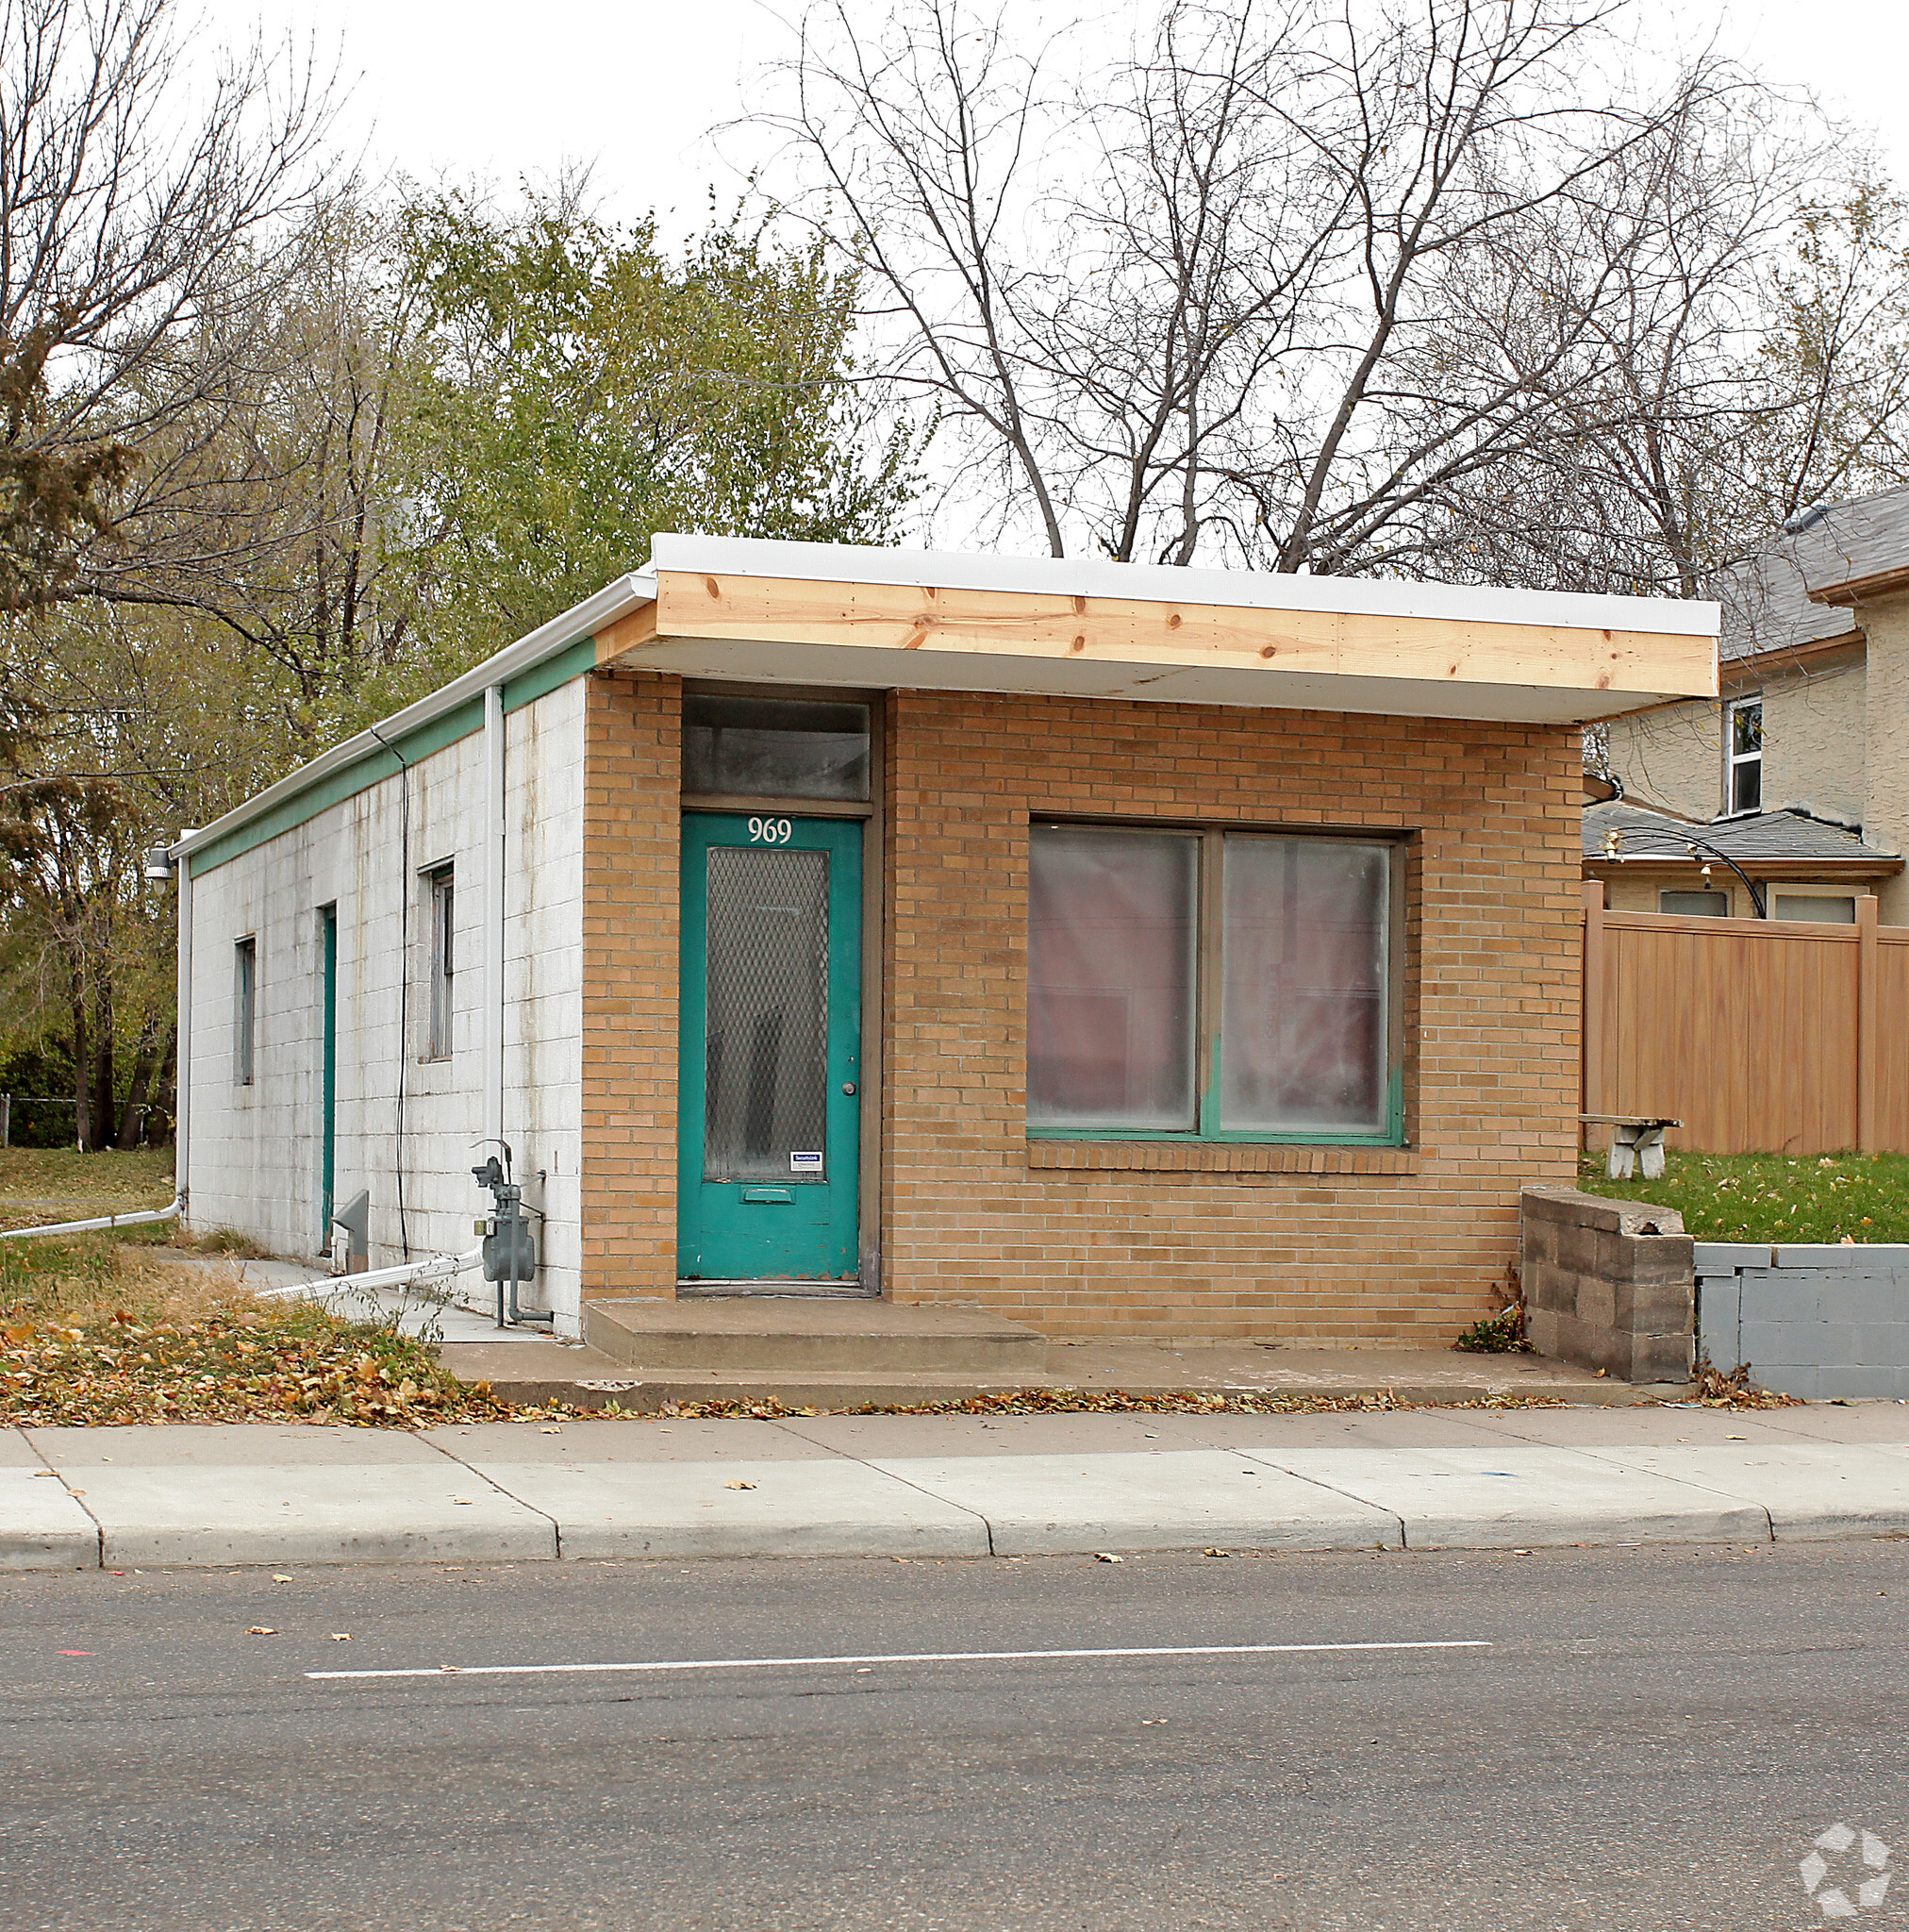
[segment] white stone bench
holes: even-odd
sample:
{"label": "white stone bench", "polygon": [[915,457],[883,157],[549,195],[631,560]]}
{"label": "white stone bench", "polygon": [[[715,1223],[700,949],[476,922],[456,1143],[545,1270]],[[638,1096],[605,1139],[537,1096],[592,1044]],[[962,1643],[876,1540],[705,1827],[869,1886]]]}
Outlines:
{"label": "white stone bench", "polygon": [[1610,1124],[1614,1129],[1607,1160],[1607,1175],[1614,1180],[1628,1178],[1639,1171],[1643,1179],[1662,1178],[1665,1169],[1664,1130],[1682,1125],[1680,1119],[1583,1112],[1579,1123]]}

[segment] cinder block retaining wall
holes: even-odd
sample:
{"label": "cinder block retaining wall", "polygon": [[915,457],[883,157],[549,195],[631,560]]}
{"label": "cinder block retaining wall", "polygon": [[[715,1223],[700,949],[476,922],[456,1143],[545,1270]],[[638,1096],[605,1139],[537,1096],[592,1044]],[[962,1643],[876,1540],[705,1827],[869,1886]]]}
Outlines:
{"label": "cinder block retaining wall", "polygon": [[1633,1382],[1684,1384],[1693,1374],[1692,1243],[1677,1212],[1637,1202],[1606,1199],[1568,1188],[1534,1187],[1521,1191],[1521,1279],[1528,1340],[1539,1352]]}
{"label": "cinder block retaining wall", "polygon": [[1702,1347],[1715,1366],[1727,1371],[1746,1362],[1756,1384],[1804,1397],[1909,1397],[1909,1245],[1721,1244],[1694,1244],[1697,1316]]}

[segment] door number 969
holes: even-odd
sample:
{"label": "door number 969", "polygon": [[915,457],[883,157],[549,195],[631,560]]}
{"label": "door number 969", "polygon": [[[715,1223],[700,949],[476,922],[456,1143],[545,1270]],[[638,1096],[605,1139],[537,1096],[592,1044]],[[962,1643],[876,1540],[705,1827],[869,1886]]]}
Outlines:
{"label": "door number 969", "polygon": [[747,822],[748,834],[752,841],[774,844],[788,843],[792,836],[792,822],[787,818],[772,818],[752,817]]}

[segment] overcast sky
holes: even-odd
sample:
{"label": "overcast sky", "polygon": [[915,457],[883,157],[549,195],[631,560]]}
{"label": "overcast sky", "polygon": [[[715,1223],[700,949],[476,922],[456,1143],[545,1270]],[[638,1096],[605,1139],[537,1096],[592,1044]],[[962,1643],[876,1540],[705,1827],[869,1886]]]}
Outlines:
{"label": "overcast sky", "polygon": [[[351,129],[379,161],[423,176],[477,174],[506,187],[523,173],[550,175],[566,161],[590,161],[608,213],[629,216],[655,207],[673,230],[699,224],[709,185],[732,198],[739,176],[708,132],[747,110],[753,75],[789,46],[788,25],[801,0],[768,7],[755,0],[293,0],[264,12],[269,33],[309,30],[352,83]],[[1715,33],[1721,47],[1751,59],[1770,79],[1807,86],[1849,119],[1875,130],[1897,180],[1909,184],[1909,11],[1897,0],[1647,0],[1650,16],[1686,45]],[[208,28],[228,38],[245,39],[262,15],[258,0],[204,0]],[[747,163],[748,148],[732,137],[727,159]]]}

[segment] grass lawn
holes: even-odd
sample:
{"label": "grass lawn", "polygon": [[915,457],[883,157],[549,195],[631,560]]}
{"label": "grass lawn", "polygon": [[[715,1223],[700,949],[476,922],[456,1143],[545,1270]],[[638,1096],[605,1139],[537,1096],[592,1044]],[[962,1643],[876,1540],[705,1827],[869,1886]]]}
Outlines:
{"label": "grass lawn", "polygon": [[1658,1181],[1607,1179],[1602,1153],[1582,1159],[1579,1186],[1588,1192],[1670,1207],[1682,1212],[1686,1230],[1698,1240],[1837,1243],[1847,1237],[1857,1242],[1909,1243],[1909,1156],[1844,1154],[1825,1157],[1766,1155],[1725,1156],[1668,1152],[1666,1175]]}
{"label": "grass lawn", "polygon": [[70,1149],[0,1148],[0,1227],[19,1227],[168,1205],[173,1196],[173,1156],[170,1148],[92,1154]]}

